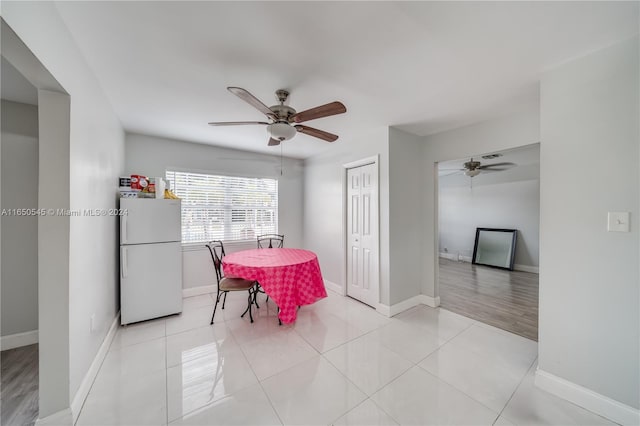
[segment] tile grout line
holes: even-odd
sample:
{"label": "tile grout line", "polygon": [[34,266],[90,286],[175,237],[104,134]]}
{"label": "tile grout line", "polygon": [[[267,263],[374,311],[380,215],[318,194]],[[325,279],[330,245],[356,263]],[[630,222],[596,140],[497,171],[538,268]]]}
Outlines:
{"label": "tile grout line", "polygon": [[515,394],[522,385],[522,384],[526,378],[529,372],[538,359],[537,355],[530,365],[527,369],[525,374],[523,376],[505,404],[499,414],[494,423],[498,420],[506,408],[513,398]]}
{"label": "tile grout line", "polygon": [[253,367],[249,361],[243,349],[242,350],[242,345],[239,344],[239,348],[245,360],[249,366],[261,389],[263,393],[267,399],[273,411],[280,422],[281,426],[285,424],[277,410],[273,402],[264,388],[262,381],[258,378],[256,373]]}
{"label": "tile grout line", "polygon": [[169,400],[168,377],[168,338],[166,330],[167,328],[165,320],[164,325],[165,331],[164,335],[165,343],[165,417],[166,421],[165,424],[169,426],[168,408],[169,410]]}

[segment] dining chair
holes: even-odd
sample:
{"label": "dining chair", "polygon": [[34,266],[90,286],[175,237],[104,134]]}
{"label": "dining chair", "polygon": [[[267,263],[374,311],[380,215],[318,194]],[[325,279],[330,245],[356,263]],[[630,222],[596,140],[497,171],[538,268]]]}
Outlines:
{"label": "dining chair", "polygon": [[284,235],[276,234],[265,234],[257,237],[257,248],[283,248],[284,242]]}
{"label": "dining chair", "polygon": [[[284,242],[284,234],[264,234],[257,237],[257,249],[268,248],[283,248]],[[257,291],[261,293],[266,293],[262,289],[259,282],[257,286]],[[269,301],[269,296],[267,294],[266,301]],[[258,306],[256,301],[256,306]]]}
{"label": "dining chair", "polygon": [[248,312],[252,323],[254,322],[252,317],[251,306],[255,302],[257,291],[257,282],[240,278],[232,278],[224,277],[222,269],[222,260],[225,255],[224,247],[222,241],[217,240],[209,242],[206,246],[211,255],[216,275],[217,283],[217,293],[216,300],[210,324],[214,324],[214,319],[218,304],[224,295],[222,309],[225,309],[227,294],[232,291],[248,291],[248,305],[246,310],[242,313],[241,318]]}

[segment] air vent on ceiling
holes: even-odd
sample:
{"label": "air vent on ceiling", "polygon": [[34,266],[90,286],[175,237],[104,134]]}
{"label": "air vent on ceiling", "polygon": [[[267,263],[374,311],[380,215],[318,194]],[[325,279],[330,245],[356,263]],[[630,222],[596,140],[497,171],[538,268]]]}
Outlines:
{"label": "air vent on ceiling", "polygon": [[494,153],[496,154],[492,154],[484,155],[481,157],[484,159],[494,159],[502,156],[502,154],[498,153]]}

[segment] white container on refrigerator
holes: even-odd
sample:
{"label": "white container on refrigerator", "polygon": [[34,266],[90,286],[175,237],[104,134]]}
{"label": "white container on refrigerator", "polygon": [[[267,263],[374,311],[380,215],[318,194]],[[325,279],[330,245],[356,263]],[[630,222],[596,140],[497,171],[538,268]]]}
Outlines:
{"label": "white container on refrigerator", "polygon": [[121,324],[127,324],[182,312],[182,261],[181,238],[181,200],[128,198],[121,200],[120,208],[126,212],[120,219]]}

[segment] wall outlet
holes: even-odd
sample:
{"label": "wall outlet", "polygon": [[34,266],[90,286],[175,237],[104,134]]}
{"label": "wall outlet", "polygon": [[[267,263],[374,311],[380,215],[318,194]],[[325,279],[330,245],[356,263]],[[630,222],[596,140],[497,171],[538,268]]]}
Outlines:
{"label": "wall outlet", "polygon": [[96,323],[96,317],[95,313],[91,315],[90,320],[90,332],[92,332],[92,333],[96,331],[97,324]]}
{"label": "wall outlet", "polygon": [[629,232],[629,226],[630,212],[608,212],[608,221],[607,232]]}

